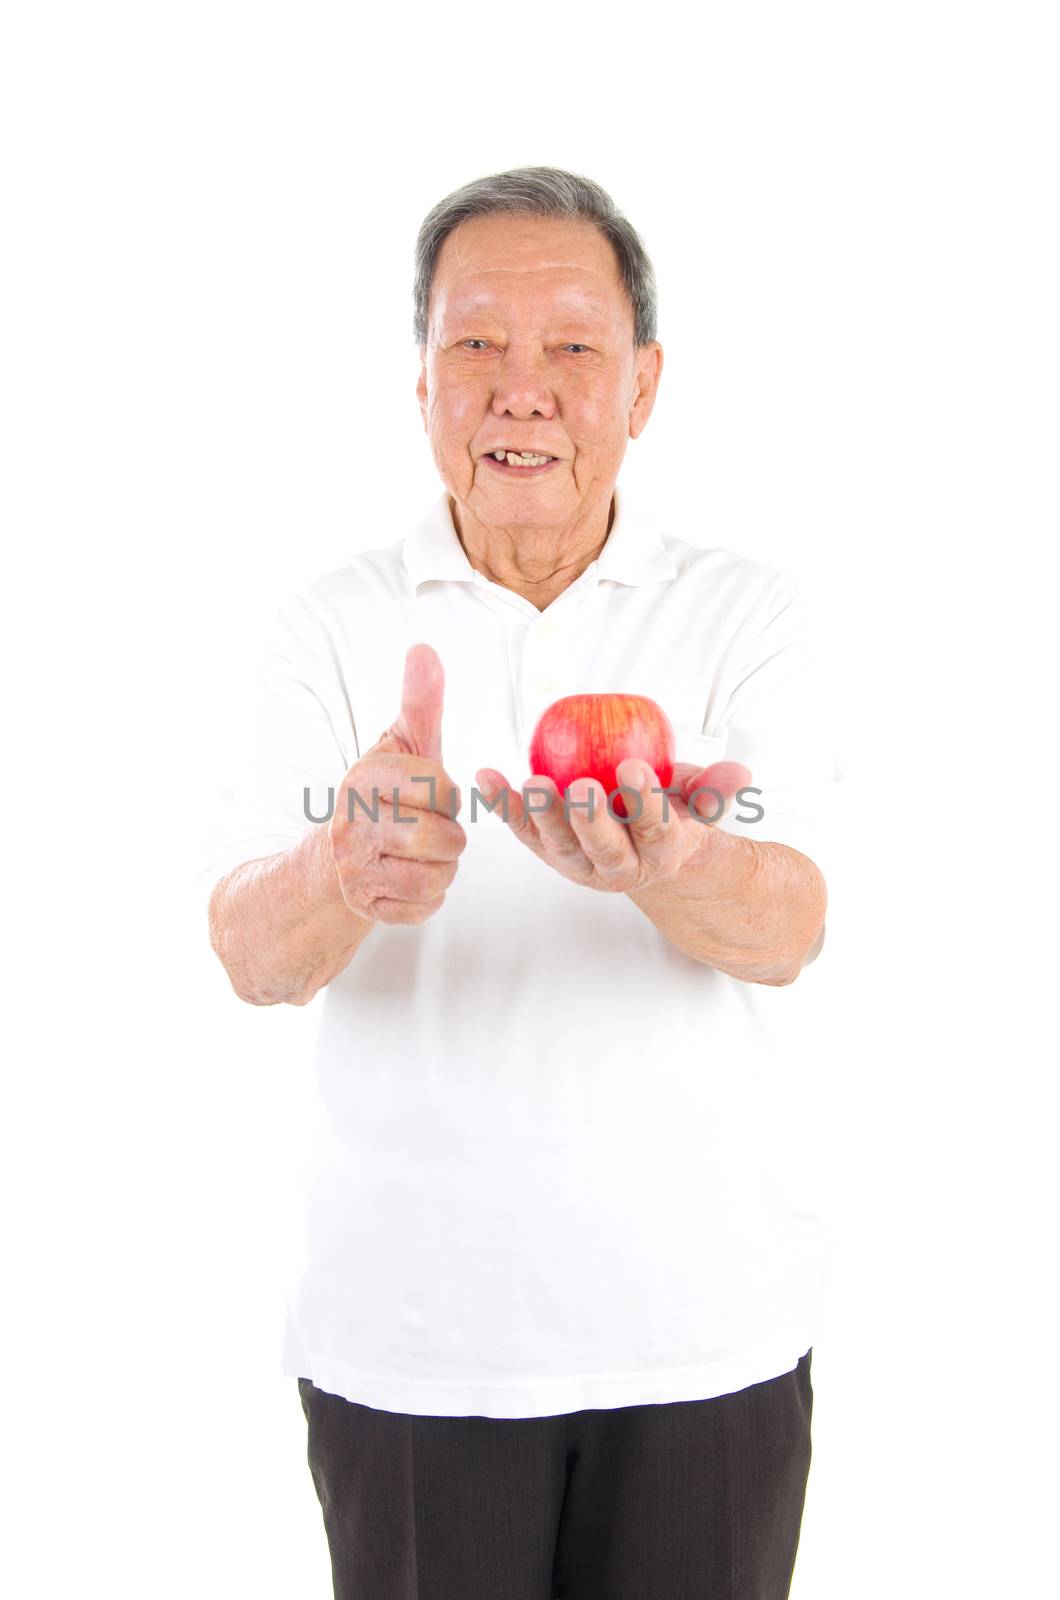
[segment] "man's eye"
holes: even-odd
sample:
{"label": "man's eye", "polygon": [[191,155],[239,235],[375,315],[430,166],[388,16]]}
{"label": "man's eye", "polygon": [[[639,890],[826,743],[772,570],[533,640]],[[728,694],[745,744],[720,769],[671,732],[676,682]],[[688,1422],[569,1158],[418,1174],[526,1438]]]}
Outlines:
{"label": "man's eye", "polygon": [[[462,345],[466,348],[473,345],[483,345],[488,342],[483,339],[470,338],[462,341]],[[580,351],[588,351],[589,347],[583,344],[572,342],[565,346],[566,349],[572,349]]]}

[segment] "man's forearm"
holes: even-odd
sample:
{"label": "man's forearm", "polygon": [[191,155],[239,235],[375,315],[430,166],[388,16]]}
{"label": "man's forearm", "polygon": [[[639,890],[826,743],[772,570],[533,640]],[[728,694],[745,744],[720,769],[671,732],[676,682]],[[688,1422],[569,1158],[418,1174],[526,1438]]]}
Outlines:
{"label": "man's forearm", "polygon": [[808,959],[815,955],[823,935],[827,896],[823,875],[811,860],[790,847],[766,841],[759,842],[705,826],[703,843],[675,876],[630,893],[630,897],[672,944],[694,958],[737,978],[777,986],[792,982]]}
{"label": "man's forearm", "polygon": [[289,850],[240,865],[217,884],[209,902],[210,941],[240,998],[254,1005],[305,1004],[347,965],[375,923],[352,913],[342,896],[330,854],[327,827],[322,824]]}

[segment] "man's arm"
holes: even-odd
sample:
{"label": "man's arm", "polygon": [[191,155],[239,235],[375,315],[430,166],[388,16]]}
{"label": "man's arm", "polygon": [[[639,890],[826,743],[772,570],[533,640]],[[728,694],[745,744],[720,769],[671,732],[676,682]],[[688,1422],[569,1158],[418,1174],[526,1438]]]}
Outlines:
{"label": "man's arm", "polygon": [[239,998],[253,1005],[305,1004],[347,965],[375,923],[352,912],[343,897],[332,856],[327,825],[317,826],[289,850],[241,864],[219,881],[209,897],[210,944],[221,961]]}
{"label": "man's arm", "polygon": [[[407,650],[400,714],[371,749],[352,766],[340,784],[329,823],[315,826],[288,850],[239,865],[215,886],[209,905],[210,941],[240,998],[255,1005],[304,1004],[344,970],[376,922],[420,925],[439,910],[456,873],[467,835],[455,818],[460,805],[459,790],[441,764],[441,730],[444,670],[432,646],[420,642]],[[398,806],[366,817],[349,804],[350,794],[392,794],[415,812],[415,837],[409,838],[408,811],[402,816]],[[422,791],[413,787],[419,777],[431,776],[431,803],[424,807]]]}
{"label": "man's arm", "polygon": [[[630,896],[670,940],[692,957],[749,982],[788,985],[823,946],[827,894],[824,877],[815,861],[798,849],[767,838],[760,841],[712,824],[703,829],[704,839],[678,872]],[[809,836],[827,839],[837,777],[826,681],[801,595],[786,574],[777,574],[760,613],[750,618],[734,659],[740,663],[721,691],[712,727],[727,732],[727,755],[753,773],[767,813],[783,827],[796,823],[798,840],[810,820]]]}
{"label": "man's arm", "polygon": [[789,985],[823,945],[827,895],[824,876],[810,859],[791,847],[770,841],[756,841],[705,826],[703,843],[676,874],[628,895],[667,939],[691,957],[739,979],[774,986]]}

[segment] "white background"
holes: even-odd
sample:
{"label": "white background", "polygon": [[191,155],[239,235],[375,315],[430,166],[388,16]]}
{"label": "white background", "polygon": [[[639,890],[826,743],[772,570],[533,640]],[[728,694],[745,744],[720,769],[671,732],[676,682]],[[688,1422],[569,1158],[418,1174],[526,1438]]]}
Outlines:
{"label": "white background", "polygon": [[828,646],[850,810],[851,870],[833,889],[825,954],[788,993],[827,999],[830,1138],[840,1179],[836,1245],[814,1365],[814,1450],[794,1600],[917,1600],[1044,1593],[1055,1580],[1056,1319],[1052,981],[1056,962],[1052,730],[1044,683],[1055,601],[1057,383],[1056,74],[1045,6],[928,3],[400,10],[389,21],[313,3],[38,4],[10,9],[1,39],[2,327],[8,930],[4,1147],[7,1560],[20,1598],[102,1587],[115,1598],[330,1595],[329,1563],[294,1381],[277,1376],[281,1313],[319,1007],[254,1009],[237,1002],[212,951],[194,882],[205,806],[224,780],[260,632],[290,590],[359,549],[400,537],[439,485],[416,407],[411,285],[414,236],[426,210],[468,179],[523,164],[557,164],[602,182],[641,233],[658,274],[665,367],[656,410],[622,472],[656,488],[694,542],[725,545],[785,569],[802,588]]}

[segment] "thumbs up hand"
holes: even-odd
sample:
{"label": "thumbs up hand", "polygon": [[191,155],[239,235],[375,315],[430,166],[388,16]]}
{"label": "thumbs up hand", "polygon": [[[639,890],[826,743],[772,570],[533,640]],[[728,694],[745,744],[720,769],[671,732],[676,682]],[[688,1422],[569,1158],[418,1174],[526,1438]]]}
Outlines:
{"label": "thumbs up hand", "polygon": [[441,728],[445,670],[432,646],[420,642],[407,651],[399,715],[374,745],[352,766],[338,789],[334,811],[328,825],[332,857],[344,900],[351,911],[367,920],[398,924],[422,923],[440,908],[457,871],[458,857],[467,844],[465,829],[454,819],[461,806],[460,792],[442,766]]}

